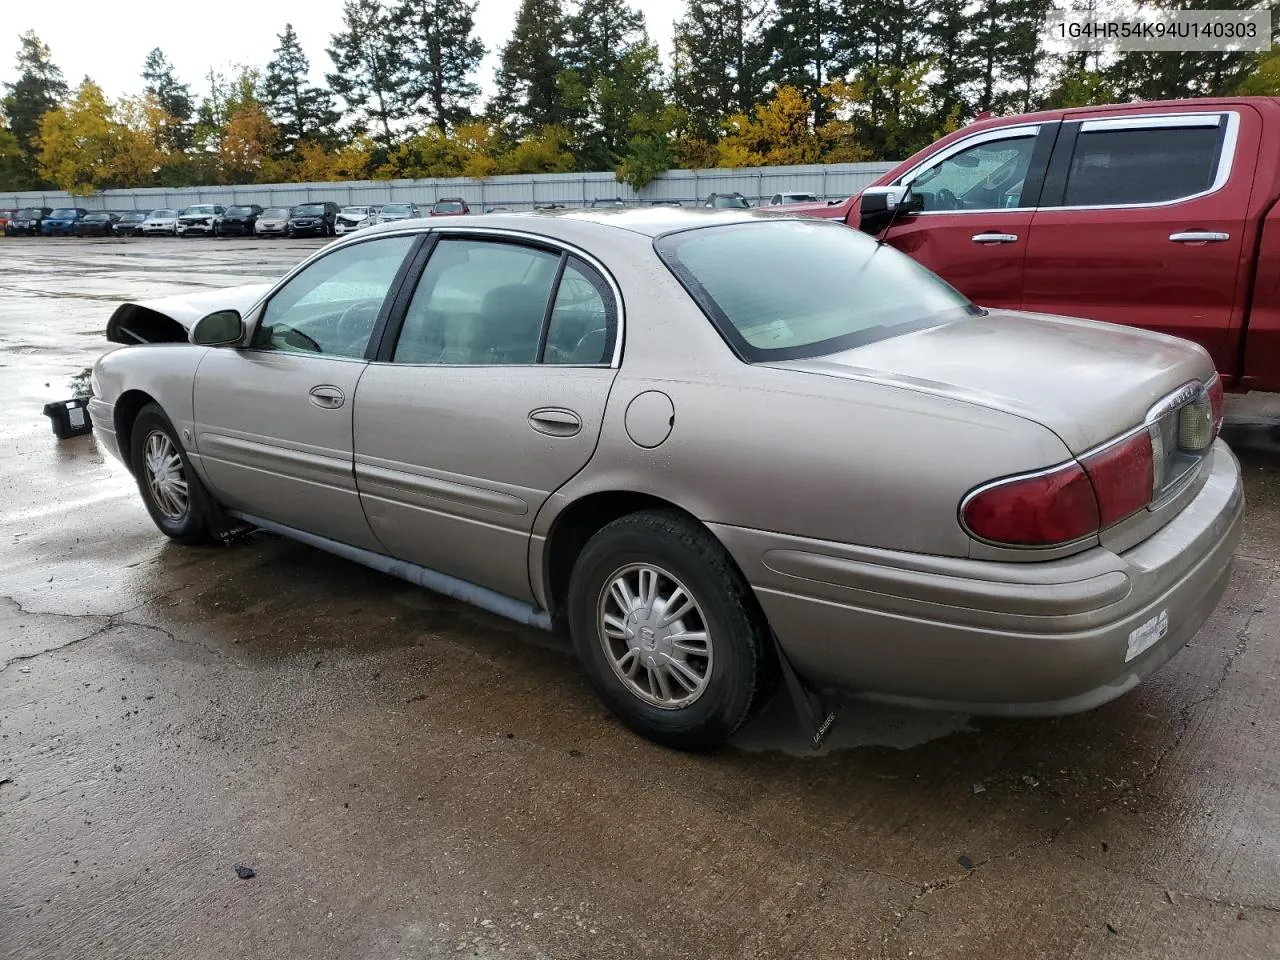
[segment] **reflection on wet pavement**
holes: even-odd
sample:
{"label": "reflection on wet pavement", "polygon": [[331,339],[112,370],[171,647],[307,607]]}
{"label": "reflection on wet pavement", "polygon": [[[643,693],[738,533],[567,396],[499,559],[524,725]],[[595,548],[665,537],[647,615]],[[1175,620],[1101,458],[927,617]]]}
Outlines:
{"label": "reflection on wet pavement", "polygon": [[1240,448],[1249,494],[1248,525],[1227,598],[1192,644],[1135,693],[1087,715],[1021,722],[922,713],[851,703],[821,754],[812,754],[782,699],[726,748],[702,756],[669,753],[627,733],[591,695],[567,644],[272,535],[256,534],[228,548],[171,546],[152,528],[128,474],[88,437],[56,442],[40,407],[82,389],[113,300],[274,279],[318,244],[227,240],[49,241],[0,240],[0,440],[6,448],[0,480],[0,957],[393,958],[448,956],[769,958],[904,957],[1280,957],[1280,606],[1280,456],[1264,446]]}

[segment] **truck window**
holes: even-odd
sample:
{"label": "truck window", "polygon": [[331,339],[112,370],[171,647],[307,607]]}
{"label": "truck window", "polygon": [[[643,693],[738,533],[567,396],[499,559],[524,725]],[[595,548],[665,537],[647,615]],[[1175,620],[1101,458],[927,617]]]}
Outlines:
{"label": "truck window", "polygon": [[1146,127],[1123,129],[1081,129],[1070,164],[1063,202],[1065,206],[1096,206],[1169,202],[1210,190],[1216,176],[1223,131],[1220,125],[1197,126]]}
{"label": "truck window", "polygon": [[911,182],[913,195],[923,199],[923,211],[953,211],[1007,209],[1021,207],[1023,186],[1029,168],[1036,137],[1031,134],[1002,139],[985,141],[959,151],[920,173]]}

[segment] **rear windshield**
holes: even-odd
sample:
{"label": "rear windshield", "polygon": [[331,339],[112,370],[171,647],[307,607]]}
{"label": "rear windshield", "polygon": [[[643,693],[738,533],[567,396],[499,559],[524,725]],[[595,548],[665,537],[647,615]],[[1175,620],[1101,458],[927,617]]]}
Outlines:
{"label": "rear windshield", "polygon": [[462,203],[458,201],[438,201],[435,205],[435,211],[449,213],[458,212],[462,212],[464,208]]}
{"label": "rear windshield", "polygon": [[51,214],[51,218],[74,218],[79,214],[76,208],[59,208],[53,210]]}
{"label": "rear windshield", "polygon": [[944,323],[980,312],[948,284],[903,254],[841,224],[822,221],[762,221],[690,230],[659,237],[655,244],[657,252],[704,309],[733,348],[747,361],[772,361],[820,356]]}

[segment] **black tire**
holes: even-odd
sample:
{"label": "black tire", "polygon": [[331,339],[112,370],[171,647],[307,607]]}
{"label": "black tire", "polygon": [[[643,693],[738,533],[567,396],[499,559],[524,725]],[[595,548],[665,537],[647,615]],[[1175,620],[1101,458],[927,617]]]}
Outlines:
{"label": "black tire", "polygon": [[[574,645],[595,690],[613,712],[634,731],[667,747],[691,750],[710,748],[729,738],[763,706],[775,688],[778,671],[768,624],[749,585],[719,542],[695,520],[675,510],[654,510],[627,515],[607,525],[592,537],[575,562],[568,593],[568,618]],[[631,690],[615,671],[605,647],[599,615],[613,577],[631,564],[651,564],[668,573],[694,599],[712,654],[703,691],[687,705],[674,709],[653,705]]]}
{"label": "black tire", "polygon": [[[216,540],[212,520],[215,512],[211,498],[193,469],[172,425],[160,406],[150,402],[142,408],[134,422],[130,437],[130,460],[143,502],[157,527],[169,538],[185,544],[205,544]],[[179,517],[170,516],[151,488],[146,463],[146,451],[149,438],[158,433],[164,435],[175,450],[181,462],[181,478],[187,484],[187,508]]]}

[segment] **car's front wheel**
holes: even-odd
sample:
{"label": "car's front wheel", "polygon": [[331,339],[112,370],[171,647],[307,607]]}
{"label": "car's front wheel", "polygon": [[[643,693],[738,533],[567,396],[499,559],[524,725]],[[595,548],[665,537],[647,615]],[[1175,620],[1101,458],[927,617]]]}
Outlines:
{"label": "car's front wheel", "polygon": [[168,418],[157,404],[151,403],[142,408],[134,423],[131,434],[131,463],[144,503],[155,524],[166,536],[186,544],[208,543],[215,539],[211,522],[212,502],[199,477],[195,474]]}
{"label": "car's front wheel", "polygon": [[726,740],[760,708],[773,689],[776,670],[768,625],[748,584],[718,541],[700,523],[676,511],[656,510],[627,515],[602,528],[587,544],[574,565],[568,596],[568,613],[574,644],[595,689],[614,713],[635,731],[659,743],[683,749],[702,749]]}

